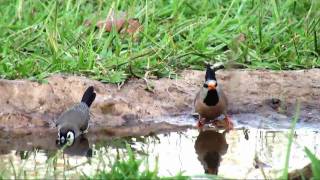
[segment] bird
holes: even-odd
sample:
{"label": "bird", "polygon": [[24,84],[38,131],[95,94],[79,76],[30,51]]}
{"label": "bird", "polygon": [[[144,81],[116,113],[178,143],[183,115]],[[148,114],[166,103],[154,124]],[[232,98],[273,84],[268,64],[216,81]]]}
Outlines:
{"label": "bird", "polygon": [[80,136],[76,138],[73,144],[69,146],[65,147],[65,149],[63,145],[61,146],[59,146],[59,148],[63,148],[63,153],[72,156],[81,156],[92,157],[93,151],[91,147],[90,149],[90,145],[88,139],[84,136]]}
{"label": "bird", "polygon": [[226,130],[222,133],[219,132],[215,130],[209,129],[211,130],[200,131],[200,132],[195,142],[195,143],[194,147],[197,155],[198,155],[198,159],[202,165],[205,171],[205,173],[209,174],[213,174],[217,175],[219,166],[222,159],[221,156],[225,155],[227,152],[229,146],[227,143],[225,135],[227,131]]}
{"label": "bird", "polygon": [[62,113],[59,117],[56,122],[56,126],[58,129],[58,143],[64,144],[68,142],[72,144],[77,137],[82,134],[86,133],[88,128],[88,124],[90,119],[90,113],[89,109],[94,100],[95,100],[96,94],[93,86],[89,86],[86,90],[83,95],[81,102],[74,105],[70,108]]}
{"label": "bird", "polygon": [[226,129],[230,130],[233,129],[233,124],[231,118],[227,115],[228,101],[228,100],[220,85],[218,84],[215,73],[215,69],[211,68],[211,65],[207,63],[206,68],[205,81],[200,89],[196,95],[194,101],[194,108],[195,112],[199,114],[199,119],[197,125],[200,129],[201,128],[205,125],[204,124],[212,121],[216,118],[223,114],[225,123]]}

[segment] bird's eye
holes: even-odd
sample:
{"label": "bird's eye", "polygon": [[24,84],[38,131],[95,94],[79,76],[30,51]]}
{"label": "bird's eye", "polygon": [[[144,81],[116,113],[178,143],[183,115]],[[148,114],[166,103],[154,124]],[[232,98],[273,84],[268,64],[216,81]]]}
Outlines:
{"label": "bird's eye", "polygon": [[203,86],[204,88],[208,88],[208,84],[204,84]]}

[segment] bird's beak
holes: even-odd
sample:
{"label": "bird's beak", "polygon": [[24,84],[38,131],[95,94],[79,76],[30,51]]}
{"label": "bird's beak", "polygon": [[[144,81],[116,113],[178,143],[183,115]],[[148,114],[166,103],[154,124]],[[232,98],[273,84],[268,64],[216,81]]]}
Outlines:
{"label": "bird's beak", "polygon": [[209,82],[208,85],[208,90],[215,90],[216,88],[216,82]]}
{"label": "bird's beak", "polygon": [[60,139],[60,142],[63,144],[65,140],[66,139],[62,136]]}

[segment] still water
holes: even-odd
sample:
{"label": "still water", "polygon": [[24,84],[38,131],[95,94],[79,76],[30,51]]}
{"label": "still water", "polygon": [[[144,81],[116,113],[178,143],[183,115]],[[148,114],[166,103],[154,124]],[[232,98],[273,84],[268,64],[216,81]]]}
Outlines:
{"label": "still water", "polygon": [[[133,150],[138,154],[138,158],[144,158],[152,170],[155,166],[156,162],[158,163],[159,173],[162,176],[174,175],[180,172],[192,176],[210,173],[229,178],[274,178],[279,176],[284,165],[287,143],[288,130],[273,130],[259,129],[255,128],[235,130],[228,133],[207,128],[202,131],[195,129],[191,129],[180,132],[174,132],[150,136],[119,138],[107,138],[101,139],[91,142],[85,138],[79,139],[70,147],[66,148],[62,154],[57,156],[57,150],[44,147],[34,147],[35,151],[25,151],[18,147],[7,152],[2,152],[0,168],[3,172],[12,172],[17,177],[48,177],[50,166],[54,166],[57,173],[52,176],[57,177],[62,177],[75,178],[82,174],[92,174],[96,169],[100,169],[108,165],[117,156],[126,156],[126,144],[129,144]],[[290,160],[290,170],[304,167],[309,161],[304,151],[304,147],[308,147],[312,152],[316,152],[319,157],[320,153],[320,136],[318,132],[309,128],[308,129],[300,128],[295,131]],[[58,157],[56,161],[52,160],[54,156]]]}

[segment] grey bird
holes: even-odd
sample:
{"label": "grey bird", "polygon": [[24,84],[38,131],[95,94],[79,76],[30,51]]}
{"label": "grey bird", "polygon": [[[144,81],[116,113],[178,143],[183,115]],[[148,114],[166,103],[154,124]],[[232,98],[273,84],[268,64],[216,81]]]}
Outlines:
{"label": "grey bird", "polygon": [[[215,69],[211,68],[210,64],[207,64],[206,70],[205,81],[203,85],[196,95],[194,102],[194,108],[195,112],[199,114],[199,118],[198,125],[199,128],[203,127],[204,124],[213,121],[214,123],[218,122],[214,119],[216,118],[223,114],[226,128],[227,129],[229,130],[233,128],[233,124],[230,117],[227,115],[228,101],[226,96],[222,89],[218,83],[215,74]],[[218,124],[213,124],[216,125]]]}
{"label": "grey bird", "polygon": [[57,119],[56,123],[56,127],[58,127],[58,143],[63,144],[67,143],[67,142],[72,144],[77,137],[82,134],[86,133],[88,128],[88,124],[90,119],[90,113],[89,109],[94,100],[96,96],[96,94],[94,91],[94,87],[90,85],[84,93],[83,98],[82,96],[81,102],[76,104],[61,114],[59,118]]}

